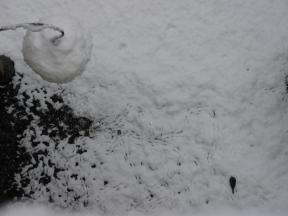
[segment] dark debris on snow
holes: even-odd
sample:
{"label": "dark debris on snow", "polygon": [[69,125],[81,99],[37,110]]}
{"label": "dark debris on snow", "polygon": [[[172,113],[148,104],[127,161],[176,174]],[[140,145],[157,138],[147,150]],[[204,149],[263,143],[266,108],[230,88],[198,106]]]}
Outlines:
{"label": "dark debris on snow", "polygon": [[[12,200],[32,197],[33,191],[28,194],[22,189],[30,185],[30,179],[21,172],[23,167],[30,165],[31,169],[36,168],[42,159],[42,163],[49,152],[45,149],[37,150],[28,152],[21,144],[21,140],[25,137],[24,133],[28,128],[31,133],[30,138],[31,146],[36,149],[38,145],[42,144],[49,149],[50,142],[40,142],[36,140],[34,124],[31,124],[32,121],[37,122],[37,127],[42,129],[42,135],[46,135],[52,140],[59,140],[68,139],[68,144],[74,145],[77,137],[84,136],[89,136],[89,129],[92,123],[91,119],[84,117],[80,117],[75,115],[72,108],[65,104],[60,94],[55,94],[50,97],[50,100],[43,98],[48,109],[42,109],[39,100],[33,97],[32,104],[27,105],[27,100],[31,101],[31,97],[27,92],[20,93],[20,89],[23,78],[23,74],[15,73],[14,79],[7,84],[0,87],[0,177],[0,204]],[[63,169],[58,167],[53,161],[49,160],[47,165],[54,168],[54,173],[51,177],[45,173],[39,173],[38,182],[44,186],[48,184],[52,178],[56,178]],[[34,91],[41,92],[45,95],[47,92],[44,87]],[[21,176],[20,181],[16,182],[15,177],[16,173]],[[80,154],[86,151],[80,147],[76,153]],[[57,103],[57,109],[52,103]],[[32,159],[37,162],[32,163]]]}

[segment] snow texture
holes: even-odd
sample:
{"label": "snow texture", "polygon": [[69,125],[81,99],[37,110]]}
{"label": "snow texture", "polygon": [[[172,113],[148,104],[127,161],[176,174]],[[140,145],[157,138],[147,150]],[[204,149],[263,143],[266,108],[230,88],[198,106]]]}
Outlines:
{"label": "snow texture", "polygon": [[74,18],[69,16],[58,15],[40,19],[40,23],[51,24],[56,26],[64,31],[64,36],[56,40],[53,39],[59,37],[59,32],[55,31],[55,29],[47,28],[41,31],[27,30],[23,44],[23,53],[24,59],[29,66],[44,79],[51,82],[61,83],[68,82],[72,80],[83,72],[87,63],[90,59],[92,44],[90,36]]}
{"label": "snow texture", "polygon": [[[81,156],[74,154],[74,150],[63,142],[63,154],[51,152],[54,161],[69,168],[60,180],[56,180],[49,184],[58,204],[64,207],[73,207],[68,191],[63,199],[56,194],[67,184],[88,201],[90,208],[119,214],[123,211],[136,210],[150,212],[160,208],[181,210],[215,208],[227,205],[233,209],[266,208],[271,212],[288,204],[288,132],[288,101],[285,83],[288,67],[288,30],[286,26],[288,19],[288,0],[233,0],[183,0],[179,1],[171,0],[84,0],[80,1],[62,0],[40,1],[2,0],[0,18],[2,23],[8,24],[34,20],[45,15],[68,12],[92,32],[94,48],[84,74],[71,82],[61,86],[65,91],[64,98],[78,113],[90,116],[95,123],[92,137],[78,140],[87,150]],[[9,32],[0,34],[0,51],[16,59],[16,68],[25,74],[27,84],[21,89],[29,92],[31,88],[44,86],[52,91],[57,89],[58,85],[47,83],[38,78],[26,65],[20,52],[23,35]],[[48,201],[49,195],[38,185],[30,185],[35,188],[40,188],[33,198],[44,202]],[[70,178],[73,171],[88,180],[85,185]],[[229,180],[232,175],[237,179],[235,194],[231,191]],[[43,170],[31,170],[33,177]],[[30,143],[22,143],[29,148]],[[97,165],[91,170],[91,164]],[[40,94],[33,96],[41,98]],[[76,167],[75,162],[81,163]]]}
{"label": "snow texture", "polygon": [[[64,211],[63,209],[54,209],[48,208],[42,205],[24,205],[16,204],[4,207],[0,210],[1,216],[20,216],[18,215],[25,216],[97,216],[104,215],[99,212],[87,210],[80,212],[68,210]],[[188,212],[180,214],[176,214],[170,211],[155,212],[150,216],[173,216],[177,215],[188,216],[273,216],[286,216],[288,212],[283,210],[278,209],[277,211],[271,212],[267,211],[267,209],[258,210],[252,209],[247,209],[239,211],[240,210],[236,211],[230,208],[226,207],[227,208],[209,209],[200,211],[194,210],[192,212]],[[131,211],[122,215],[131,216],[148,216],[142,212]],[[115,214],[120,216],[122,214]]]}

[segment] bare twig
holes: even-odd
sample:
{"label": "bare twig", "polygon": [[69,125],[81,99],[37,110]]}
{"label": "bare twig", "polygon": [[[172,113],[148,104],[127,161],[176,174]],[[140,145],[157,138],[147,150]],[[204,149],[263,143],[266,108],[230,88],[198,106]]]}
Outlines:
{"label": "bare twig", "polygon": [[40,23],[25,23],[21,24],[11,25],[0,27],[0,32],[2,31],[11,30],[15,30],[18,28],[23,28],[33,32],[38,32],[48,28],[59,32],[61,34],[58,36],[56,36],[51,39],[51,42],[54,44],[56,44],[59,39],[63,37],[64,37],[64,31],[60,28],[56,26],[50,24]]}

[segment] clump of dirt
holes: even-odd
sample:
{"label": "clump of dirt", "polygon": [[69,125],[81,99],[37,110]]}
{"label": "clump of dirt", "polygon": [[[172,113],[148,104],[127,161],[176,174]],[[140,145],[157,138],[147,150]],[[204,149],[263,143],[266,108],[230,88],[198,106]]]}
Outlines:
{"label": "clump of dirt", "polygon": [[[89,132],[92,122],[89,118],[75,115],[72,108],[64,103],[63,99],[60,94],[56,94],[48,95],[46,88],[34,89],[29,91],[19,91],[23,80],[23,75],[16,73],[12,81],[4,86],[0,88],[0,114],[1,118],[0,125],[0,203],[6,202],[13,199],[32,198],[36,189],[30,186],[32,178],[28,174],[30,170],[35,169],[40,166],[44,166],[43,171],[39,172],[39,168],[36,172],[38,176],[34,176],[39,185],[46,186],[64,169],[62,167],[58,167],[57,163],[47,157],[51,148],[57,151],[60,142],[66,140],[68,145],[76,145],[75,140],[80,137],[89,136]],[[45,166],[53,167],[54,172],[53,174],[45,172]],[[39,99],[30,93],[35,91],[39,95],[44,95]],[[78,146],[77,154],[81,154],[85,150]],[[29,193],[24,189],[30,187]],[[27,142],[32,149],[27,148]],[[47,193],[50,189],[46,188]],[[45,137],[45,141],[41,138]],[[45,103],[45,108],[42,107]]]}
{"label": "clump of dirt", "polygon": [[10,82],[15,74],[14,62],[8,57],[4,55],[0,55],[0,85],[4,85]]}

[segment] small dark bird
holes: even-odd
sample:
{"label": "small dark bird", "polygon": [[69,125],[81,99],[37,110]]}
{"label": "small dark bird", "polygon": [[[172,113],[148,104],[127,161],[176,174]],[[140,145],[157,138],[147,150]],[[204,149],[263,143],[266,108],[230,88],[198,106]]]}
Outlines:
{"label": "small dark bird", "polygon": [[233,195],[234,194],[236,185],[236,178],[233,176],[231,176],[229,180],[230,186],[232,190]]}

